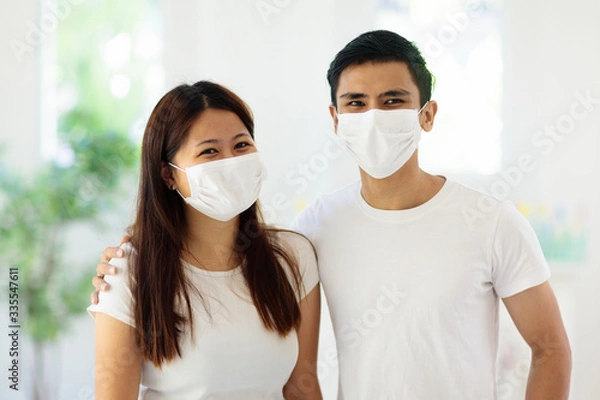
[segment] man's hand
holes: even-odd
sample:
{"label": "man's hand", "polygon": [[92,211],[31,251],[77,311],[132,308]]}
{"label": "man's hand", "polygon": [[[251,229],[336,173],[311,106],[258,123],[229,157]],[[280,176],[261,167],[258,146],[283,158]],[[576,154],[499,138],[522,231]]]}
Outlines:
{"label": "man's hand", "polygon": [[[96,270],[97,274],[92,279],[92,283],[96,290],[91,293],[90,300],[92,304],[98,304],[98,299],[99,291],[106,291],[109,289],[109,285],[104,281],[104,275],[115,275],[117,272],[117,268],[113,265],[109,264],[109,261],[114,258],[122,258],[124,255],[124,251],[118,246],[116,247],[107,247],[102,254],[101,261],[97,266]],[[119,246],[131,240],[128,236],[122,236]]]}

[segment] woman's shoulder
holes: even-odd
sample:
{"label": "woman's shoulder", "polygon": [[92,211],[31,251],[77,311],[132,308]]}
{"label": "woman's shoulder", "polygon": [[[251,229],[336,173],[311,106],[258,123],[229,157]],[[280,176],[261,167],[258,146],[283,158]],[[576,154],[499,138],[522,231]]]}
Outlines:
{"label": "woman's shoulder", "polygon": [[132,243],[126,242],[119,246],[124,252],[122,257],[117,258],[113,258],[109,260],[109,264],[113,265],[120,269],[120,270],[125,271],[129,269],[129,263],[132,258],[136,253],[136,251]]}
{"label": "woman's shoulder", "polygon": [[270,228],[277,241],[286,247],[297,252],[301,252],[306,251],[314,252],[314,248],[312,244],[308,238],[302,234],[292,230],[284,229]]}
{"label": "woman's shoulder", "polygon": [[295,269],[299,274],[302,282],[301,286],[297,290],[298,300],[301,300],[306,294],[310,292],[319,281],[316,252],[310,240],[300,233],[290,230],[281,229],[275,231],[281,246],[291,253],[295,262]]}

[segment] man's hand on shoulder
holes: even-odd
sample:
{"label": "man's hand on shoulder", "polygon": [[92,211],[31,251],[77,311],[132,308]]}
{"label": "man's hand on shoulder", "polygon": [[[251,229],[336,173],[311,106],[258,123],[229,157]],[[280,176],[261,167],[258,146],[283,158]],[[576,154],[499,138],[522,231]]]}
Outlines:
{"label": "man's hand on shoulder", "polygon": [[123,249],[120,248],[121,245],[130,241],[129,236],[122,236],[119,246],[107,247],[102,254],[100,263],[97,265],[96,270],[97,274],[92,278],[92,283],[96,290],[91,293],[90,300],[92,304],[98,304],[98,296],[100,291],[109,291],[109,285],[105,282],[104,277],[106,275],[115,275],[118,268],[108,262],[114,258],[121,258],[125,256]]}

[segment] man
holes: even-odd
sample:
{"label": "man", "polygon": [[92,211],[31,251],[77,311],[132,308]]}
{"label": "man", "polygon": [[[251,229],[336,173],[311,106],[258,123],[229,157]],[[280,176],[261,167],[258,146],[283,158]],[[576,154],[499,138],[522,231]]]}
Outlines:
{"label": "man", "polygon": [[[498,306],[501,298],[517,328],[533,352],[526,399],[568,399],[571,364],[570,348],[553,291],[547,281],[550,273],[533,230],[511,203],[501,201],[419,169],[417,146],[421,131],[432,130],[437,110],[437,103],[431,100],[432,77],[418,49],[404,38],[390,31],[375,31],[360,35],[337,54],[328,71],[332,102],[330,110],[337,136],[360,166],[360,182],[321,198],[301,212],[292,227],[310,238],[317,250],[321,280],[329,306],[336,338],[340,370],[339,399],[496,399],[496,364],[498,340]],[[97,269],[100,274],[108,273],[106,262]],[[97,288],[103,283],[100,279],[94,279]]]}

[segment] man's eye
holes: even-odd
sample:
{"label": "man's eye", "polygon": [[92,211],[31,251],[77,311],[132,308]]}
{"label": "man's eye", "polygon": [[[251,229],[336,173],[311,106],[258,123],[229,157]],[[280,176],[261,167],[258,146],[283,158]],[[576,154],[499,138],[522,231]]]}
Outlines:
{"label": "man's eye", "polygon": [[216,154],[217,152],[217,150],[213,148],[209,148],[209,149],[204,150],[199,154],[202,155],[207,155]]}
{"label": "man's eye", "polygon": [[399,104],[405,102],[401,99],[400,99],[394,98],[396,99],[390,99],[386,100],[385,104]]}
{"label": "man's eye", "polygon": [[361,107],[365,105],[362,101],[359,101],[355,100],[348,103],[349,106],[356,106]]}

